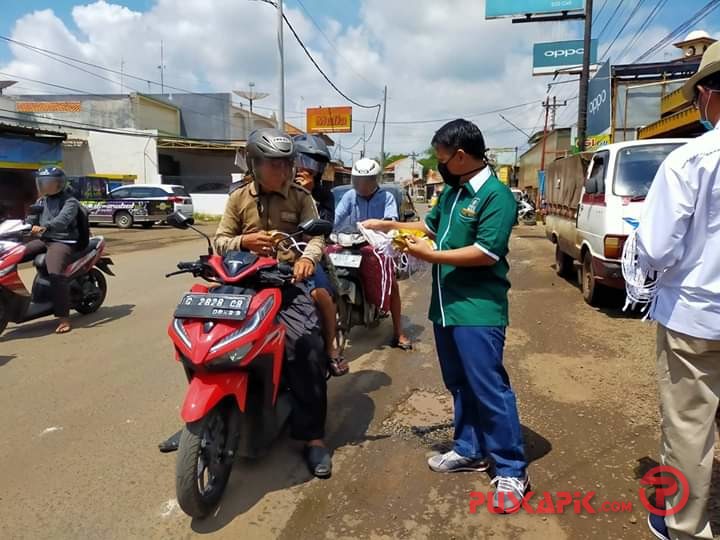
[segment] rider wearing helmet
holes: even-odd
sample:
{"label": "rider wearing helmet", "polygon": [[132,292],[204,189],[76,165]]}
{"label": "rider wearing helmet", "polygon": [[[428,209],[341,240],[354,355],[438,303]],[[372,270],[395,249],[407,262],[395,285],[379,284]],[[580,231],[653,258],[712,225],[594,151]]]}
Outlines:
{"label": "rider wearing helmet", "polygon": [[[310,191],[316,203],[320,218],[334,223],[334,200],[331,189],[332,183],[321,181],[324,171],[331,158],[330,153],[325,143],[320,137],[307,134],[301,134],[293,138],[296,152],[295,163],[296,171],[295,182],[299,185]],[[332,362],[331,367],[335,375],[345,374],[347,367],[337,346],[336,334],[337,309],[333,299],[334,289],[328,276],[325,266],[327,262],[324,257],[320,264],[316,267],[311,294],[320,312],[327,353]]]}
{"label": "rider wearing helmet", "polygon": [[[317,209],[310,193],[294,182],[295,149],[290,136],[277,129],[258,129],[249,134],[246,148],[247,162],[252,179],[235,189],[230,196],[214,239],[216,249],[220,255],[233,250],[244,250],[265,256],[272,255],[274,247],[270,231],[278,231],[289,234],[296,233],[301,223],[318,218]],[[323,237],[312,237],[301,255],[281,253],[279,258],[294,265],[295,285],[283,290],[283,306],[279,315],[286,327],[286,361],[284,369],[295,403],[291,419],[291,433],[294,438],[306,441],[304,453],[310,471],[316,476],[325,478],[331,474],[331,456],[323,441],[327,406],[326,383],[327,357],[324,350],[316,310],[309,293],[308,278],[312,277],[322,256],[324,245]]]}
{"label": "rider wearing helmet", "polygon": [[324,141],[318,136],[307,134],[294,136],[293,140],[296,150],[296,176],[295,181],[310,192],[317,203],[319,214],[322,219],[334,222],[334,201],[331,189],[333,183],[322,181],[323,174],[332,157]]}
{"label": "rider wearing helmet", "polygon": [[51,286],[54,312],[59,321],[56,333],[65,333],[71,330],[69,317],[70,303],[69,282],[63,274],[72,257],[80,238],[77,219],[80,208],[79,202],[68,192],[65,172],[57,167],[42,167],[36,174],[36,185],[40,198],[37,202],[39,212],[26,220],[32,225],[32,235],[39,237],[26,245],[26,253],[29,258],[46,251],[46,265]]}
{"label": "rider wearing helmet", "polygon": [[[347,231],[355,232],[357,228],[357,223],[370,219],[390,220],[397,221],[399,216],[396,202],[393,194],[380,186],[381,172],[381,167],[374,159],[362,158],[354,163],[351,175],[352,189],[346,192],[338,204],[336,209],[334,222],[335,230],[342,232]],[[398,285],[393,272],[390,302],[390,308],[394,329],[394,333],[391,345],[402,350],[412,350],[412,344],[409,338],[403,333],[401,315],[401,299]]]}

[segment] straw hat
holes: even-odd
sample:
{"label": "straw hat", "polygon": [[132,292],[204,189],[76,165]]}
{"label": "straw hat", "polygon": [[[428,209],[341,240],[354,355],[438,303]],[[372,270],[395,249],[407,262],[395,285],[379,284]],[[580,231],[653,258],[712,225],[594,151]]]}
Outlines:
{"label": "straw hat", "polygon": [[710,76],[720,72],[720,40],[711,45],[704,53],[698,72],[686,82],[682,89],[683,94],[687,101],[692,102],[695,96],[696,86],[702,80]]}

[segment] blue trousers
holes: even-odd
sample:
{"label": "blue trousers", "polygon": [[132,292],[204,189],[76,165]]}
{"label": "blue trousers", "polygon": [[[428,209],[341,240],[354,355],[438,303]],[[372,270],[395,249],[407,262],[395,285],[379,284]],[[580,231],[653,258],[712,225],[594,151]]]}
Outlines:
{"label": "blue trousers", "polygon": [[471,458],[491,458],[495,461],[497,475],[509,477],[524,477],[527,465],[524,453],[521,429],[515,396],[503,365],[503,353],[505,341],[505,327],[454,326],[445,327],[435,324],[434,330],[438,355],[444,382],[454,399],[454,450],[460,455]]}

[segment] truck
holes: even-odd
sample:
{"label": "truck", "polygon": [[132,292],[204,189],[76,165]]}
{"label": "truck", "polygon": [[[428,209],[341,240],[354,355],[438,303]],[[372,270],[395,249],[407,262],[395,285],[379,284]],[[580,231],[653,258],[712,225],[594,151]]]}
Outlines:
{"label": "truck", "polygon": [[555,244],[556,273],[560,276],[568,278],[577,273],[584,301],[593,306],[597,306],[606,288],[625,289],[620,260],[625,242],[640,218],[645,199],[659,167],[671,152],[686,143],[687,139],[653,139],[608,144],[594,151],[577,154],[551,162],[546,169],[545,198],[547,213],[545,230],[547,238]]}

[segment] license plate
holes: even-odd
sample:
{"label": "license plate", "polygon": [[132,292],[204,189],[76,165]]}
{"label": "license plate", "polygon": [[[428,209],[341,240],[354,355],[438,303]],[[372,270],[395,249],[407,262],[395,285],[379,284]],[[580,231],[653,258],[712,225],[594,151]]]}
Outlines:
{"label": "license plate", "polygon": [[344,253],[331,253],[330,258],[333,264],[338,267],[359,268],[362,260],[362,256],[358,254]]}
{"label": "license plate", "polygon": [[178,318],[213,319],[244,320],[247,314],[252,297],[248,295],[210,294],[200,294],[190,293],[185,295],[176,308],[174,316]]}

